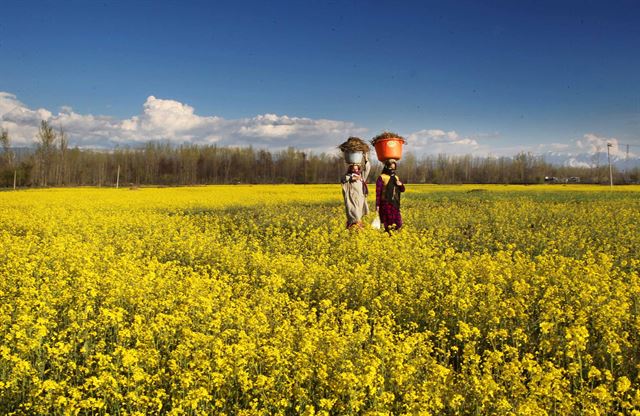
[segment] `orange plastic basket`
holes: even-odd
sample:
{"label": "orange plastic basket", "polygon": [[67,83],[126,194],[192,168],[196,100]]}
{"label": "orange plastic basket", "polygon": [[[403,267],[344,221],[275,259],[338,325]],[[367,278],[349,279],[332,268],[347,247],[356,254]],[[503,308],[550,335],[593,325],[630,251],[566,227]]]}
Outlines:
{"label": "orange plastic basket", "polygon": [[374,145],[376,152],[378,160],[382,162],[389,159],[393,159],[400,160],[402,156],[402,149],[404,142],[404,140],[400,138],[385,138],[376,140]]}

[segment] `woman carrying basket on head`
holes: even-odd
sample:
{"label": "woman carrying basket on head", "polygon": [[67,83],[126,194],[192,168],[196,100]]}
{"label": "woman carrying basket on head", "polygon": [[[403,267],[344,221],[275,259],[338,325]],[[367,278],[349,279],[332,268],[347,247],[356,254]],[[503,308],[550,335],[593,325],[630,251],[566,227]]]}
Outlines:
{"label": "woman carrying basket on head", "polygon": [[381,174],[378,178],[376,184],[376,210],[379,214],[380,222],[384,225],[385,231],[389,232],[393,229],[397,230],[402,227],[402,219],[400,211],[400,199],[401,193],[405,191],[405,186],[395,174],[396,168],[396,161],[392,159],[385,160],[385,166]]}
{"label": "woman carrying basket on head", "polygon": [[356,227],[363,228],[362,217],[369,213],[369,207],[367,202],[368,188],[366,182],[370,169],[370,165],[366,153],[364,156],[364,167],[362,170],[359,164],[350,164],[346,173],[342,179],[342,192],[343,194],[347,219],[347,228]]}
{"label": "woman carrying basket on head", "polygon": [[345,154],[345,160],[349,163],[347,171],[342,177],[341,182],[342,192],[344,200],[346,217],[347,217],[346,226],[348,228],[356,227],[363,228],[362,218],[369,213],[369,207],[367,201],[368,189],[366,181],[370,170],[370,164],[367,156],[369,149],[368,145],[358,138],[352,137],[339,147]]}

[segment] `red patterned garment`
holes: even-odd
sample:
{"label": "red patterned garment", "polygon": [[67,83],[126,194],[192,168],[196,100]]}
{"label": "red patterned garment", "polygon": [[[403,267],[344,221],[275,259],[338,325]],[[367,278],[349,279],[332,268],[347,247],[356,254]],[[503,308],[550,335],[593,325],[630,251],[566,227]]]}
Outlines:
{"label": "red patterned garment", "polygon": [[[391,202],[385,200],[386,188],[389,182],[389,175],[383,175],[379,176],[376,183],[376,207],[378,210],[381,222],[387,232],[393,229],[400,229],[402,226],[402,219],[399,206],[399,202],[397,207]],[[404,192],[405,188],[404,184],[398,186],[398,192]]]}

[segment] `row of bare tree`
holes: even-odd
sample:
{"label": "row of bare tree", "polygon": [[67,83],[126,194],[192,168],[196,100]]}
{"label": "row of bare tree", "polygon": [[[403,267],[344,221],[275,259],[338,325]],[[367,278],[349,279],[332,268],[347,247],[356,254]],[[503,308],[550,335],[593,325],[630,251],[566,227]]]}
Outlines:
{"label": "row of bare tree", "polygon": [[[117,148],[109,151],[89,150],[69,147],[68,137],[63,130],[56,131],[45,121],[41,122],[35,149],[17,152],[11,146],[9,134],[6,130],[0,132],[2,151],[0,155],[0,187],[95,186],[182,185],[245,183],[335,183],[346,168],[341,157],[324,154],[309,154],[292,148],[275,152],[249,147],[239,148],[189,145],[175,146],[168,144],[148,142],[143,148]],[[540,156],[524,153],[511,157],[485,157],[438,155],[419,158],[408,152],[399,165],[399,175],[408,183],[439,183],[444,184],[467,183],[542,183],[546,176],[562,178],[579,177],[582,183],[607,183],[609,174],[607,166],[579,167],[560,167],[549,164]],[[640,178],[640,169],[636,168],[628,172],[615,172],[616,183],[637,182]],[[380,171],[381,165],[375,161],[374,172]]]}

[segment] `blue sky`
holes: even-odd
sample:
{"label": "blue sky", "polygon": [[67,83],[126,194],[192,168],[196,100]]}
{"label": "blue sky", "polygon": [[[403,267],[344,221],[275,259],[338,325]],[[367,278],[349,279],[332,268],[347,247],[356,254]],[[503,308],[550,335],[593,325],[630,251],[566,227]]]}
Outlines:
{"label": "blue sky", "polygon": [[[394,130],[413,139],[417,152],[506,153],[522,150],[588,150],[595,142],[640,143],[640,2],[343,2],[339,1],[259,2],[24,1],[4,0],[0,12],[0,117],[17,142],[28,141],[38,118],[49,118],[62,126],[80,145],[95,146],[140,141],[150,137],[190,142],[268,146],[297,145],[302,148],[327,148],[347,133],[370,137],[383,130]],[[160,125],[165,119],[175,125]]]}

